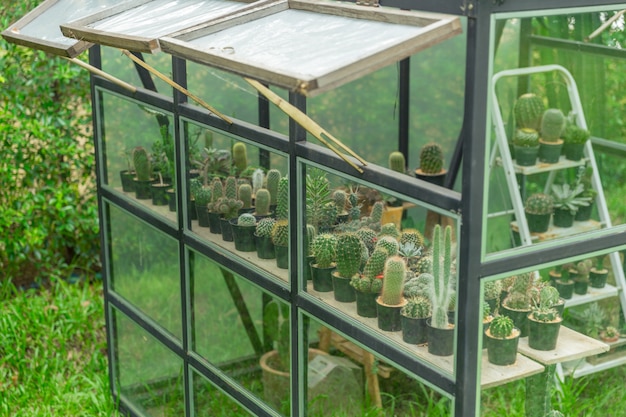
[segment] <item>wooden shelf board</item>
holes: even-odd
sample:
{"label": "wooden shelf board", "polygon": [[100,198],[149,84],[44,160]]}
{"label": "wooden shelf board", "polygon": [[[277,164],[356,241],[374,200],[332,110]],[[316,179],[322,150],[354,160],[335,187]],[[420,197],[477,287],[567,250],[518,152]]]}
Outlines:
{"label": "wooden shelf board", "polygon": [[[595,220],[581,221],[575,221],[572,227],[565,228],[553,226],[551,218],[549,229],[545,232],[541,233],[531,233],[531,239],[536,242],[552,240],[566,237],[591,231],[601,229],[603,224]],[[516,220],[510,223],[513,231],[519,233],[519,228]]]}
{"label": "wooden shelf board", "polygon": [[561,156],[558,162],[553,164],[540,162],[532,166],[521,166],[514,163],[514,169],[516,173],[524,175],[530,175],[553,171],[557,170],[561,170],[574,167],[583,166],[587,161],[586,157],[578,161],[571,161],[566,159],[565,156]]}
{"label": "wooden shelf board", "polygon": [[118,193],[126,197],[134,203],[147,209],[152,212],[153,212],[171,222],[175,225],[177,224],[177,213],[170,211],[168,205],[159,206],[153,205],[151,199],[142,199],[142,200],[135,198],[135,192],[124,192],[121,187],[113,187],[112,189]]}

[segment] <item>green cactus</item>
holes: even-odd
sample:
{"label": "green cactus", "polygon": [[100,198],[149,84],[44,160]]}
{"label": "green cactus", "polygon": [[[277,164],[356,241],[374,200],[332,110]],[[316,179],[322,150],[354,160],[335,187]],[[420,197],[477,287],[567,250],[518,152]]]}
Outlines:
{"label": "green cactus", "polygon": [[433,279],[432,274],[428,273],[422,273],[407,280],[405,284],[404,291],[405,297],[413,297],[417,296],[430,297],[430,289],[432,285]]}
{"label": "green cactus", "polygon": [[195,191],[194,199],[197,207],[207,207],[208,205],[211,201],[212,195],[211,190],[207,187],[201,187]]}
{"label": "green cactus", "polygon": [[336,269],[340,277],[350,278],[358,273],[360,268],[361,263],[362,243],[359,237],[354,233],[344,233],[337,236],[336,251]]}
{"label": "green cactus", "polygon": [[431,274],[432,272],[432,257],[427,255],[423,255],[419,260],[415,266],[414,271],[418,274],[426,273]]}
{"label": "green cactus", "polygon": [[407,303],[401,310],[401,314],[406,317],[415,318],[427,318],[431,316],[432,312],[432,306],[430,301],[427,297],[421,296],[418,296],[407,299]]}
{"label": "green cactus", "polygon": [[536,130],[539,130],[542,116],[545,110],[545,106],[542,98],[533,93],[527,93],[519,97],[514,104],[514,111],[516,126],[519,128],[528,128]]}
{"label": "green cactus", "polygon": [[232,152],[233,160],[233,164],[235,168],[236,175],[240,175],[246,169],[248,165],[247,151],[247,147],[245,143],[241,142],[236,142],[233,146]]}
{"label": "green cactus", "polygon": [[238,217],[237,224],[237,225],[247,227],[252,227],[256,226],[256,219],[253,214],[247,213],[243,213]]}
{"label": "green cactus", "polygon": [[406,173],[406,162],[405,157],[403,153],[398,151],[394,151],[389,154],[388,163],[388,167],[392,170],[396,172],[402,173]]}
{"label": "green cactus", "polygon": [[255,211],[258,216],[266,216],[270,214],[270,203],[271,199],[269,191],[264,188],[262,188],[257,191],[255,199]]}
{"label": "green cactus", "polygon": [[486,281],[484,284],[483,292],[485,300],[499,299],[502,291],[502,280],[494,280],[492,281]]}
{"label": "green cactus", "polygon": [[434,142],[430,142],[422,147],[420,154],[420,168],[423,173],[428,174],[439,174],[443,169],[443,151],[440,145]]}
{"label": "green cactus", "polygon": [[271,238],[275,246],[288,246],[289,242],[289,228],[288,221],[283,219],[284,220],[277,220],[273,226]]}
{"label": "green cactus", "polygon": [[255,234],[260,237],[271,237],[272,233],[276,220],[270,217],[262,219],[258,221],[256,227]]}
{"label": "green cactus", "polygon": [[251,178],[252,176],[252,183],[253,193],[255,196],[257,192],[264,186],[265,176],[263,169],[259,168],[258,168],[253,171]]}
{"label": "green cactus", "polygon": [[226,180],[224,186],[224,197],[235,200],[239,199],[238,198],[238,188],[237,179],[233,176],[229,176]]}
{"label": "green cactus", "polygon": [[266,187],[270,193],[271,198],[270,200],[270,204],[273,205],[277,204],[278,186],[281,175],[280,171],[276,169],[270,169],[267,174],[266,179]]}
{"label": "green cactus", "polygon": [[346,212],[346,206],[348,198],[347,193],[343,190],[335,190],[332,195],[332,199],[337,209],[337,214],[342,214]]}
{"label": "green cactus", "polygon": [[132,154],[133,164],[135,172],[136,177],[138,181],[150,181],[152,178],[152,169],[149,155],[145,148],[138,146],[133,149]]}
{"label": "green cactus", "polygon": [[313,241],[313,252],[316,258],[317,266],[320,268],[328,268],[332,267],[336,259],[337,247],[337,238],[335,235],[328,233],[321,233],[316,236]]}
{"label": "green cactus", "polygon": [[516,131],[513,139],[513,143],[515,146],[522,147],[531,148],[539,146],[539,134],[536,130],[527,128],[522,128],[517,130]]}
{"label": "green cactus", "polygon": [[[355,276],[351,279],[350,284],[354,289],[363,293],[381,293],[383,283],[383,279],[373,278],[368,278],[364,276]],[[383,270],[384,268],[384,261],[383,263]]]}
{"label": "green cactus", "polygon": [[252,207],[252,189],[251,185],[246,183],[243,183],[239,185],[239,187],[238,194],[239,198],[242,202],[243,206],[244,209],[248,209]]}
{"label": "green cactus", "polygon": [[387,223],[382,225],[381,224],[381,229],[379,233],[379,237],[388,236],[390,236],[397,240],[399,240],[401,233],[397,228],[395,224],[396,223]]}
{"label": "green cactus", "polygon": [[365,265],[363,273],[364,277],[370,279],[375,279],[383,273],[386,260],[388,259],[389,255],[387,251],[381,247],[374,250]]}
{"label": "green cactus", "polygon": [[491,314],[491,309],[488,302],[483,302],[482,317],[483,322],[487,321],[490,318]]}
{"label": "green cactus", "polygon": [[377,233],[373,230],[367,227],[361,227],[355,232],[359,237],[365,245],[367,249],[370,254],[374,251],[374,248],[376,244],[377,238]]}
{"label": "green cactus", "polygon": [[453,291],[451,283],[452,276],[451,237],[451,227],[447,225],[442,235],[441,226],[436,224],[433,232],[432,265],[433,284],[430,297],[433,307],[433,314],[431,323],[433,327],[444,329],[448,328],[448,308]]}
{"label": "green cactus", "polygon": [[555,142],[559,140],[564,129],[566,120],[564,115],[561,110],[553,108],[546,110],[543,114],[541,122],[541,138],[546,142]]}
{"label": "green cactus", "polygon": [[424,244],[424,238],[422,234],[416,229],[404,229],[401,233],[399,240],[399,243],[402,245],[409,243],[413,243],[416,248],[421,248]]}
{"label": "green cactus", "polygon": [[533,283],[533,273],[529,272],[516,275],[511,285],[508,290],[509,292],[507,298],[502,302],[511,309],[525,310],[529,309],[531,305],[531,290]]}
{"label": "green cactus", "polygon": [[211,202],[208,206],[209,211],[214,212],[219,212],[218,201],[222,198],[224,194],[223,185],[219,178],[214,178],[211,184]]}
{"label": "green cactus", "polygon": [[382,217],[384,210],[384,203],[381,201],[376,201],[378,202],[374,203],[371,209],[370,216],[371,221],[378,224],[378,228],[380,228],[381,220],[382,222]]}
{"label": "green cactus", "polygon": [[398,254],[399,249],[399,245],[398,241],[394,238],[390,236],[383,236],[382,238],[378,239],[376,243],[376,248],[381,247],[386,250],[389,256],[394,256]]}
{"label": "green cactus", "polygon": [[539,215],[548,214],[552,214],[554,207],[554,200],[551,195],[540,193],[536,193],[529,196],[526,201],[524,208],[526,213]]}
{"label": "green cactus", "polygon": [[512,334],[514,327],[513,321],[509,316],[501,315],[494,318],[491,322],[489,326],[489,330],[492,336],[495,338],[503,339],[508,337]]}
{"label": "green cactus", "polygon": [[317,236],[317,232],[316,228],[312,225],[311,224],[307,224],[306,226],[306,230],[305,234],[306,244],[305,251],[307,256],[314,256],[313,249],[313,241],[316,236]]}
{"label": "green cactus", "polygon": [[591,135],[589,131],[578,126],[572,123],[568,123],[562,133],[562,138],[565,143],[574,144],[584,144],[588,140]]}
{"label": "green cactus", "polygon": [[289,183],[287,177],[283,177],[279,180],[277,192],[277,196],[276,219],[288,219],[289,203]]}
{"label": "green cactus", "polygon": [[391,256],[385,263],[383,285],[381,296],[381,302],[386,305],[392,306],[401,304],[403,297],[403,288],[406,275],[406,265],[403,259],[398,256]]}
{"label": "green cactus", "polygon": [[242,208],[243,204],[240,200],[232,199],[233,198],[222,197],[216,202],[217,210],[221,214],[223,219],[228,220],[236,218],[240,209]]}

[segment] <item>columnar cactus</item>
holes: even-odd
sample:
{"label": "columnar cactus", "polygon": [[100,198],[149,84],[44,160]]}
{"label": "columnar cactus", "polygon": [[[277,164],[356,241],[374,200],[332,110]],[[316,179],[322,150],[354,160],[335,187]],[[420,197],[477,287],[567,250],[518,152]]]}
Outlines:
{"label": "columnar cactus", "polygon": [[289,183],[287,177],[283,177],[279,180],[277,192],[277,196],[276,219],[288,219],[289,201]]}
{"label": "columnar cactus", "polygon": [[436,224],[433,233],[432,266],[433,284],[431,290],[431,294],[430,298],[433,306],[432,326],[438,328],[444,329],[448,327],[448,308],[453,291],[451,284],[452,276],[451,235],[451,226],[446,226],[442,237],[441,226]]}
{"label": "columnar cactus", "polygon": [[394,256],[398,254],[399,246],[398,241],[394,238],[390,236],[384,236],[377,240],[376,247],[380,247],[386,250],[389,256]]}
{"label": "columnar cactus", "polygon": [[332,195],[332,199],[337,209],[337,213],[340,214],[344,213],[346,210],[345,211],[347,200],[347,193],[343,190],[335,190]]}
{"label": "columnar cactus", "polygon": [[398,151],[394,151],[389,154],[388,165],[390,169],[396,172],[402,173],[406,173],[406,162],[405,157],[403,153]]}
{"label": "columnar cactus", "polygon": [[387,251],[381,247],[375,249],[369,258],[364,268],[363,273],[364,277],[370,279],[375,279],[383,273],[386,260],[388,259],[389,255]]}
{"label": "columnar cactus", "polygon": [[219,212],[218,201],[222,198],[224,194],[223,185],[219,178],[214,178],[211,184],[211,202],[208,207],[210,212]]}
{"label": "columnar cactus", "polygon": [[351,191],[348,195],[348,200],[349,208],[348,212],[349,216],[349,220],[357,221],[360,217],[361,211],[361,205],[358,204],[358,197],[357,193],[351,190]]}
{"label": "columnar cactus", "polygon": [[255,234],[260,237],[271,237],[272,233],[276,220],[270,217],[262,219],[258,221],[256,227]]}
{"label": "columnar cactus", "polygon": [[359,237],[354,233],[342,233],[337,237],[336,254],[336,266],[339,276],[346,278],[350,278],[358,273],[360,268],[361,263],[362,243]]}
{"label": "columnar cactus", "polygon": [[275,246],[288,246],[289,242],[289,226],[287,220],[277,220],[274,225],[272,230],[272,234],[271,238]]}
{"label": "columnar cactus", "polygon": [[307,223],[306,228],[305,236],[306,242],[305,251],[307,256],[314,256],[313,249],[313,241],[316,236],[317,236],[317,232],[316,228],[312,225]]}
{"label": "columnar cactus", "polygon": [[384,211],[384,203],[381,201],[376,201],[378,202],[374,203],[371,209],[370,216],[371,221],[380,225],[382,220],[382,216]]}
{"label": "columnar cactus", "polygon": [[247,183],[243,183],[239,185],[239,187],[238,194],[239,198],[242,202],[243,206],[244,209],[248,209],[252,207],[252,186]]}
{"label": "columnar cactus", "polygon": [[440,173],[443,169],[443,151],[440,145],[434,142],[432,142],[423,146],[420,153],[420,168],[423,173],[428,174],[436,174]]}
{"label": "columnar cactus", "polygon": [[415,318],[427,318],[431,316],[432,312],[432,306],[430,301],[427,297],[421,296],[416,296],[408,299],[406,305],[402,309],[400,313],[406,317]]}
{"label": "columnar cactus", "polygon": [[135,171],[136,177],[138,181],[150,181],[152,178],[152,169],[150,159],[148,154],[145,148],[139,146],[134,148],[132,154],[133,164]]}
{"label": "columnar cactus", "polygon": [[528,128],[536,130],[539,130],[542,116],[545,110],[545,106],[542,98],[533,93],[528,93],[519,97],[515,103],[514,108],[515,122],[517,127],[522,128]]}
{"label": "columnar cactus", "polygon": [[245,170],[248,165],[247,152],[247,148],[245,143],[241,142],[236,142],[233,146],[232,152],[233,158],[233,164],[235,167],[237,175],[239,175]]}
{"label": "columnar cactus", "polygon": [[237,224],[237,225],[247,227],[252,227],[256,226],[256,219],[252,214],[248,213],[243,213],[238,217]]}
{"label": "columnar cactus", "polygon": [[313,241],[313,251],[316,258],[317,266],[320,268],[330,268],[334,263],[336,258],[337,244],[337,238],[335,235],[328,233],[321,233],[316,236]]}
{"label": "columnar cactus", "polygon": [[252,182],[253,194],[256,194],[264,186],[265,176],[264,171],[260,168],[258,168],[253,171],[252,176]]}
{"label": "columnar cactus", "polygon": [[543,115],[541,122],[541,136],[544,141],[549,142],[554,142],[558,141],[564,129],[566,120],[564,115],[561,110],[553,108],[546,110]]}
{"label": "columnar cactus", "polygon": [[266,216],[270,214],[270,205],[271,197],[269,192],[266,188],[261,188],[256,192],[255,203],[255,211],[258,216]]}
{"label": "columnar cactus", "polygon": [[540,193],[536,193],[529,196],[526,201],[524,207],[526,213],[539,215],[546,214],[552,214],[554,207],[554,201],[551,195]]}
{"label": "columnar cactus", "polygon": [[370,254],[374,251],[374,248],[376,244],[377,238],[377,233],[373,230],[367,227],[360,227],[356,232],[357,236],[362,240],[368,250]]}
{"label": "columnar cactus", "polygon": [[513,331],[514,327],[513,321],[510,317],[503,315],[499,315],[492,320],[489,326],[489,330],[492,336],[495,338],[503,339],[509,337]]}
{"label": "columnar cactus", "polygon": [[271,199],[269,204],[273,205],[277,204],[278,186],[281,175],[280,171],[276,169],[270,169],[267,174],[266,179],[266,187],[270,193]]}
{"label": "columnar cactus", "polygon": [[231,199],[237,200],[238,198],[238,190],[237,179],[233,176],[229,176],[226,180],[224,186],[224,197]]}
{"label": "columnar cactus", "polygon": [[402,304],[403,294],[403,288],[406,275],[406,265],[403,259],[398,256],[393,256],[388,258],[385,264],[384,273],[383,286],[381,294],[381,302],[386,305],[394,306]]}

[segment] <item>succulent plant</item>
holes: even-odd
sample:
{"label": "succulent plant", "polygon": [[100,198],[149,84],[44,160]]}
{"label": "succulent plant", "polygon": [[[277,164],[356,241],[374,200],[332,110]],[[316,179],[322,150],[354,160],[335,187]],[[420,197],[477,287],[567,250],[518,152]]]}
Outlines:
{"label": "succulent plant", "polygon": [[135,173],[137,180],[142,181],[150,181],[152,178],[152,169],[149,155],[145,148],[138,146],[133,149],[132,154],[133,165]]}
{"label": "succulent plant", "polygon": [[266,187],[269,192],[271,197],[270,204],[273,205],[277,204],[278,186],[281,175],[280,171],[276,169],[271,169],[267,172],[266,181]]}
{"label": "succulent plant", "polygon": [[602,333],[605,340],[606,339],[614,339],[619,337],[620,336],[620,332],[619,331],[616,327],[612,326],[607,326]]}
{"label": "succulent plant", "polygon": [[404,291],[405,297],[412,297],[419,296],[430,297],[430,289],[432,285],[433,278],[432,274],[427,273],[423,273],[416,276],[410,278],[405,282]]}
{"label": "succulent plant", "polygon": [[403,297],[403,289],[406,273],[406,265],[403,259],[398,256],[392,256],[385,261],[383,285],[381,296],[381,300],[383,304],[392,306],[401,304]]}
{"label": "succulent plant", "polygon": [[191,178],[189,182],[189,189],[191,197],[195,200],[195,198],[198,193],[203,186],[201,182],[198,178]]}
{"label": "succulent plant", "polygon": [[583,197],[584,187],[581,183],[577,183],[575,187],[571,187],[568,183],[562,184],[552,184],[551,189],[554,202],[554,208],[567,210],[574,214],[578,211],[579,207],[588,205],[592,202],[590,197]]}
{"label": "succulent plant", "polygon": [[247,151],[247,147],[245,143],[241,142],[236,142],[233,146],[232,152],[233,162],[237,175],[241,175],[242,172],[247,168],[248,164]]}
{"label": "succulent plant", "polygon": [[337,237],[336,246],[336,269],[340,277],[350,278],[358,273],[360,268],[361,263],[362,243],[359,237],[354,233],[342,233]]}
{"label": "succulent plant", "polygon": [[526,213],[539,215],[552,214],[554,207],[554,199],[550,195],[542,193],[536,193],[529,196],[526,201],[524,208]]}
{"label": "succulent plant", "polygon": [[266,216],[270,214],[270,202],[271,198],[268,190],[264,188],[260,188],[256,193],[255,200],[255,211],[258,216]]}
{"label": "succulent plant", "polygon": [[248,209],[252,207],[252,186],[247,183],[243,183],[239,185],[239,187],[238,194],[239,198],[242,202],[243,206],[244,209]]}
{"label": "succulent plant", "polygon": [[530,148],[539,146],[539,133],[534,129],[524,128],[516,130],[513,140],[513,145],[520,147],[525,147]]}
{"label": "succulent plant", "polygon": [[348,203],[349,207],[348,212],[349,216],[349,220],[353,221],[357,221],[360,219],[361,211],[361,206],[358,201],[358,194],[351,189],[348,195]]}
{"label": "succulent plant", "polygon": [[313,241],[314,239],[317,235],[317,231],[313,225],[309,224],[306,225],[305,238],[305,250],[306,256],[314,256],[313,247]]}
{"label": "succulent plant", "polygon": [[364,277],[370,279],[377,279],[377,277],[383,273],[386,260],[389,256],[388,252],[383,248],[376,248],[373,252],[366,263],[363,272]]}
{"label": "succulent plant", "polygon": [[355,232],[363,242],[368,250],[370,254],[374,251],[374,248],[376,244],[377,238],[377,233],[373,230],[367,227],[361,227]]}
{"label": "succulent plant", "polygon": [[393,256],[397,255],[399,249],[399,245],[398,241],[394,238],[390,236],[384,236],[379,238],[376,243],[376,248],[381,247],[386,250],[389,256]]}
{"label": "succulent plant", "polygon": [[513,320],[509,317],[504,315],[499,315],[492,320],[489,326],[489,330],[492,336],[495,338],[503,339],[508,337],[512,334],[514,327]]}
{"label": "succulent plant", "polygon": [[382,219],[382,217],[384,210],[384,203],[381,201],[377,201],[377,202],[373,204],[371,210],[370,214],[370,218],[371,222],[379,224],[378,229],[373,229],[375,230],[379,230]]}
{"label": "succulent plant", "polygon": [[423,255],[418,261],[412,269],[418,274],[426,273],[431,274],[432,272],[432,257],[427,255]]}
{"label": "succulent plant", "polygon": [[559,140],[565,126],[566,119],[562,111],[555,108],[551,108],[544,111],[541,121],[541,128],[540,130],[542,139],[547,142],[555,142]]}
{"label": "succulent plant", "polygon": [[265,218],[261,219],[257,222],[255,234],[260,237],[271,237],[272,231],[276,222],[276,220],[270,217]]}
{"label": "succulent plant", "polygon": [[389,154],[388,161],[388,167],[392,170],[396,172],[402,173],[406,173],[406,161],[405,157],[403,153],[398,151],[394,151]]}
{"label": "succulent plant", "polygon": [[433,313],[431,322],[433,327],[443,329],[448,328],[448,309],[453,291],[451,283],[452,279],[451,227],[447,225],[442,235],[441,226],[437,224],[434,228],[433,233],[432,256],[433,265],[432,267],[433,283],[430,297],[433,308]]}
{"label": "succulent plant", "polygon": [[308,224],[312,224],[320,232],[320,226],[324,226],[328,222],[325,218],[325,213],[324,209],[331,200],[330,197],[330,185],[327,177],[324,172],[319,169],[313,168],[307,171],[306,180],[306,220]]}
{"label": "succulent plant", "polygon": [[483,305],[482,314],[482,318],[483,322],[487,321],[491,316],[491,308],[488,302],[483,302],[482,307]]}
{"label": "succulent plant", "polygon": [[240,214],[237,221],[237,225],[247,227],[252,227],[256,226],[256,219],[253,214],[247,213],[244,213]]}
{"label": "succulent plant", "polygon": [[289,225],[287,220],[277,220],[273,226],[271,238],[275,246],[288,246],[289,242]]}
{"label": "succulent plant", "polygon": [[279,181],[277,193],[276,219],[288,219],[289,203],[289,183],[287,177],[282,177]]}
{"label": "succulent plant", "polygon": [[548,322],[556,320],[559,316],[557,310],[552,307],[557,304],[559,300],[559,294],[557,289],[551,286],[546,286],[541,289],[538,304],[537,302],[533,308],[532,313],[533,318],[539,321]]}
{"label": "succulent plant", "polygon": [[316,236],[313,241],[313,252],[316,258],[317,266],[320,268],[330,268],[333,264],[335,262],[337,250],[337,238],[335,235],[328,233],[321,233]]}
{"label": "succulent plant", "polygon": [[426,318],[431,316],[432,312],[432,308],[430,300],[426,297],[422,296],[415,296],[417,297],[408,298],[406,305],[402,307],[401,312],[405,317],[416,318]]}
{"label": "succulent plant", "polygon": [[430,142],[422,147],[420,154],[420,168],[423,173],[428,174],[436,174],[440,173],[443,169],[443,151],[440,145],[434,142]]}
{"label": "succulent plant", "polygon": [[536,130],[539,130],[542,116],[544,112],[545,106],[542,98],[533,93],[526,93],[519,97],[514,104],[515,125],[520,128],[528,128]]}
{"label": "succulent plant", "polygon": [[381,225],[381,229],[379,233],[379,237],[388,236],[390,236],[397,240],[399,240],[401,233],[396,226],[395,223],[388,223]]}

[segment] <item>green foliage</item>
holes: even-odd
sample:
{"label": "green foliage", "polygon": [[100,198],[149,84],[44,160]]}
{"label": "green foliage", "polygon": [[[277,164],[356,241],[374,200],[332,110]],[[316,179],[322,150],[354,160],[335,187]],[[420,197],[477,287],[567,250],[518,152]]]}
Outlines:
{"label": "green foliage", "polygon": [[514,107],[515,123],[518,128],[526,128],[538,131],[540,128],[541,119],[545,109],[545,106],[541,97],[533,93],[525,93],[516,100]]}
{"label": "green foliage", "polygon": [[453,290],[451,285],[452,275],[451,238],[451,226],[446,226],[442,237],[441,226],[437,224],[433,231],[433,244],[432,255],[433,265],[432,269],[433,281],[430,298],[432,303],[433,309],[432,323],[433,327],[444,329],[448,327],[448,317],[447,312]]}
{"label": "green foliage", "polygon": [[420,153],[420,168],[423,173],[430,174],[436,174],[440,173],[443,169],[443,151],[441,147],[438,143],[432,142],[423,146]]}
{"label": "green foliage", "polygon": [[[365,293],[379,293],[382,289],[383,280],[375,277],[373,278],[369,278],[365,276],[355,276],[351,278],[350,285],[354,287],[358,291]],[[384,262],[383,267],[384,269]]]}
{"label": "green foliage", "polygon": [[361,253],[362,243],[359,237],[354,233],[349,232],[338,235],[336,246],[336,268],[339,275],[345,278],[350,278],[358,273],[361,265]]}
{"label": "green foliage", "polygon": [[152,178],[152,168],[149,156],[145,148],[139,146],[134,148],[132,154],[133,161],[133,165],[136,175],[137,180],[142,181],[150,181]]}
{"label": "green foliage", "polygon": [[347,194],[344,190],[338,189],[340,190],[335,190],[332,194],[332,199],[337,209],[337,214],[341,214],[346,212],[347,198]]}
{"label": "green foliage", "polygon": [[307,171],[306,179],[306,215],[307,223],[313,225],[319,232],[320,226],[329,225],[330,220],[326,218],[326,213],[324,208],[331,202],[330,189],[330,185],[328,179],[323,171],[314,168]]}
{"label": "green foliage", "polygon": [[523,128],[516,130],[515,135],[513,139],[513,144],[520,147],[534,147],[539,146],[539,134],[536,130],[527,128]]}
{"label": "green foliage", "polygon": [[313,241],[313,254],[315,255],[317,264],[319,268],[330,268],[335,261],[337,252],[337,238],[335,235],[328,233],[321,233],[316,236]]}
{"label": "green foliage", "polygon": [[552,184],[551,187],[552,194],[554,201],[554,208],[567,210],[574,214],[578,211],[579,207],[584,206],[588,206],[592,198],[581,196],[584,191],[584,187],[581,183],[577,183],[575,187],[570,186],[570,184],[565,183],[563,184]]}
{"label": "green foliage", "polygon": [[205,207],[211,202],[211,198],[212,196],[211,191],[209,188],[201,186],[195,193],[196,194],[192,194],[194,197],[196,206]]}
{"label": "green foliage", "polygon": [[265,216],[269,215],[270,207],[270,201],[271,199],[269,191],[264,188],[262,188],[257,191],[255,198],[255,211],[257,215],[261,216]]}
{"label": "green foliage", "polygon": [[242,202],[244,210],[252,207],[252,188],[250,184],[246,183],[243,183],[239,185],[238,194],[239,198]]}
{"label": "green foliage", "polygon": [[255,234],[260,237],[271,237],[272,231],[276,222],[276,220],[270,217],[260,219],[257,223]]}
{"label": "green foliage", "polygon": [[430,301],[427,297],[421,296],[417,296],[408,299],[406,304],[401,310],[401,314],[407,317],[414,318],[427,318],[431,316],[432,312],[432,307]]}
{"label": "green foliage", "polygon": [[398,241],[394,238],[390,236],[384,236],[378,239],[376,243],[376,248],[382,248],[388,252],[388,256],[394,256],[398,254],[399,249],[399,245]]}
{"label": "green foliage", "polygon": [[542,193],[536,193],[529,196],[526,201],[524,207],[526,213],[539,215],[546,214],[552,214],[554,207],[554,200],[550,195]]}
{"label": "green foliage", "polygon": [[402,258],[398,256],[393,256],[388,258],[385,264],[383,275],[383,286],[381,294],[381,299],[382,303],[392,306],[401,304],[403,297],[403,288],[406,275],[406,264]]}
{"label": "green foliage", "polygon": [[502,339],[510,336],[514,328],[513,320],[509,317],[504,315],[499,315],[493,319],[489,326],[490,332],[493,337]]}
{"label": "green foliage", "polygon": [[556,142],[560,137],[564,129],[566,120],[564,115],[562,111],[558,109],[554,108],[550,108],[545,111],[542,117],[541,124],[541,136],[544,141],[549,142]]}
{"label": "green foliage", "polygon": [[485,281],[483,291],[485,300],[491,300],[499,298],[502,291],[502,280],[493,280],[491,281]]}

